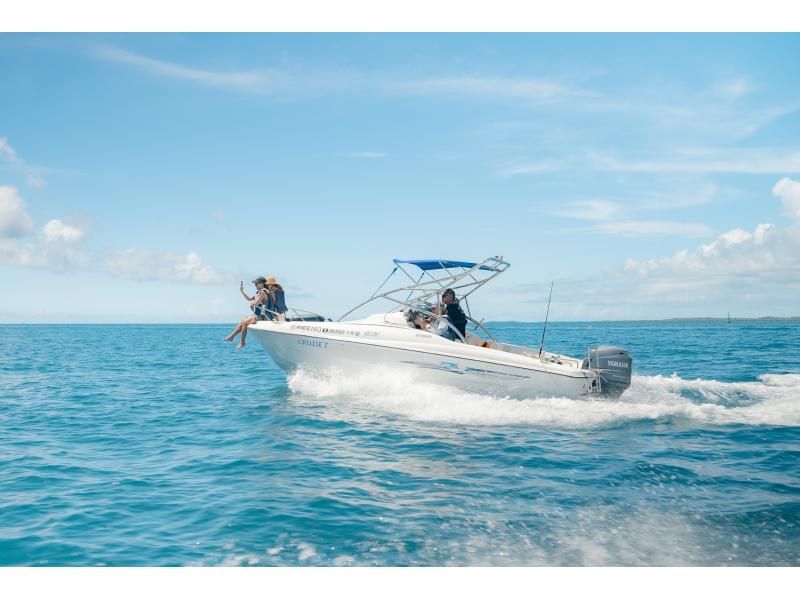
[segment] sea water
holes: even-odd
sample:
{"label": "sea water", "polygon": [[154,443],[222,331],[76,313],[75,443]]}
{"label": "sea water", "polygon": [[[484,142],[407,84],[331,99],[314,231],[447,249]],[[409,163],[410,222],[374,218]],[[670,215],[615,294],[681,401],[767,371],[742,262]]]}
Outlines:
{"label": "sea water", "polygon": [[[358,377],[298,372],[287,378],[253,339],[242,352],[222,340],[228,325],[0,325],[0,565],[255,565],[259,566],[434,565],[800,565],[800,324],[780,322],[551,323],[545,348],[578,356],[595,343],[627,346],[635,358],[633,385],[620,399],[486,396],[419,382],[404,373],[366,368]],[[492,326],[499,339],[538,347],[540,324],[502,323]]]}

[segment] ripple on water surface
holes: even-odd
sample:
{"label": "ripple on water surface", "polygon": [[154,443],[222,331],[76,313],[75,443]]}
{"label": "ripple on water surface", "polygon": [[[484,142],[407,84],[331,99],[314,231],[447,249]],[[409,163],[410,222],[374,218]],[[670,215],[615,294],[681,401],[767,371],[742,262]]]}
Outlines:
{"label": "ripple on water surface", "polygon": [[[370,371],[352,378],[298,371],[287,380],[255,343],[239,353],[220,339],[229,330],[223,326],[0,326],[0,565],[799,565],[800,557],[800,355],[785,348],[800,346],[797,324],[750,325],[745,328],[664,323],[556,324],[552,330],[552,349],[580,355],[588,344],[605,342],[629,346],[636,360],[633,387],[617,401],[532,396],[521,400],[474,394],[423,383],[393,371]],[[536,325],[500,324],[494,329],[503,340],[536,345],[541,331]]]}

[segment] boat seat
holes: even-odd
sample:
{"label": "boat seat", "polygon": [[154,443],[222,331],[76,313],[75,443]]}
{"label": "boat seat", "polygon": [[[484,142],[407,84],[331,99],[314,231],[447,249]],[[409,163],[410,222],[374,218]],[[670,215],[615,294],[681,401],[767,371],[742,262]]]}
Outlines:
{"label": "boat seat", "polygon": [[494,343],[491,341],[483,338],[471,333],[467,333],[466,338],[466,342],[470,345],[488,348],[494,348]]}

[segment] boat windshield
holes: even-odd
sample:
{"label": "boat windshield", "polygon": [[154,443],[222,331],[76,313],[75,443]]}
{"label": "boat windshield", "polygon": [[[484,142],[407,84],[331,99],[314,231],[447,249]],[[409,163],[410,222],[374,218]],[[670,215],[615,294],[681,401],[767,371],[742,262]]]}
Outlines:
{"label": "boat windshield", "polygon": [[[440,302],[442,293],[447,288],[453,289],[465,310],[468,319],[492,338],[492,334],[471,316],[468,297],[484,285],[507,270],[511,265],[501,257],[495,256],[476,262],[440,259],[409,260],[393,259],[394,269],[369,299],[356,306],[339,318],[339,322],[368,304],[384,300],[393,304],[393,311],[412,310],[431,315],[431,305]],[[382,290],[397,273],[406,284],[390,290]]]}

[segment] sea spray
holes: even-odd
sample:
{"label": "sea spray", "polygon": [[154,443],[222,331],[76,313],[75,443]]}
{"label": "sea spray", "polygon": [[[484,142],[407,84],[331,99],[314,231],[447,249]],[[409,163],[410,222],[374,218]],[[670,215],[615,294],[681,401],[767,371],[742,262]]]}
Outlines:
{"label": "sea spray", "polygon": [[474,425],[497,425],[522,424],[570,429],[610,427],[640,420],[688,420],[700,425],[721,425],[734,424],[780,426],[800,426],[800,374],[760,375],[757,382],[721,382],[713,380],[685,380],[677,376],[634,376],[631,388],[619,399],[597,398],[573,399],[562,397],[536,397],[517,399],[472,393],[446,386],[415,380],[412,373],[383,367],[371,369],[358,376],[346,376],[335,370],[323,372],[297,371],[289,377],[289,388],[298,395],[319,400],[319,405],[328,407],[328,416],[348,419],[347,408],[356,409],[360,418],[366,410],[372,410],[377,418],[386,413],[415,420]]}

